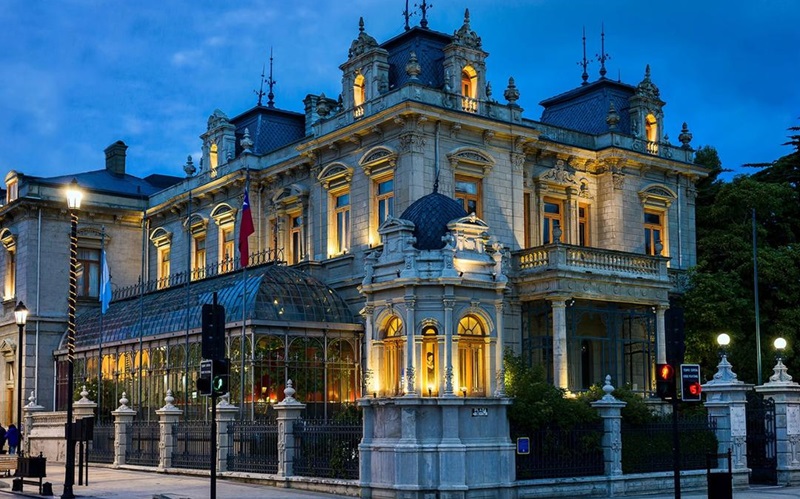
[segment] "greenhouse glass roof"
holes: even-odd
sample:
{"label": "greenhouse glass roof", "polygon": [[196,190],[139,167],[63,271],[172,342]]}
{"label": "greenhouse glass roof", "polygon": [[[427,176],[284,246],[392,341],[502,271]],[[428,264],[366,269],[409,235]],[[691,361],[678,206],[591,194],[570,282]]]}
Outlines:
{"label": "greenhouse glass roof", "polygon": [[[246,320],[353,324],[358,322],[343,299],[327,285],[303,272],[281,265],[269,265],[247,269],[246,280],[240,271],[192,282],[188,292],[185,286],[174,287],[111,303],[106,314],[102,316],[102,343],[139,339],[140,328],[143,338],[187,329],[187,313],[189,329],[201,328],[201,305],[213,303],[213,293],[217,292],[217,302],[225,308],[227,322],[242,320],[243,295]],[[100,308],[79,315],[76,320],[76,348],[98,345],[101,333]]]}

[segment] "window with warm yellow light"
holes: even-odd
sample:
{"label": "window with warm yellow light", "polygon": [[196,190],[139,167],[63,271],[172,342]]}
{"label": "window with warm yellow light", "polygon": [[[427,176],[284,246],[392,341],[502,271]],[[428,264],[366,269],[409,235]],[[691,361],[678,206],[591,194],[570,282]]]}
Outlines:
{"label": "window with warm yellow light", "polygon": [[432,396],[438,395],[439,391],[440,365],[439,358],[438,337],[437,339],[438,332],[436,328],[432,326],[427,326],[422,329],[423,343],[422,347],[424,363],[421,370],[421,373],[423,377],[422,382],[423,393]]}
{"label": "window with warm yellow light", "polygon": [[376,188],[376,199],[377,207],[376,211],[377,215],[377,226],[379,226],[390,217],[394,216],[394,178],[390,178],[377,183]]}
{"label": "window with warm yellow light", "polygon": [[350,194],[348,190],[347,192],[341,193],[334,195],[334,221],[335,225],[334,252],[339,255],[346,252],[349,246],[350,240]]}
{"label": "window with warm yellow light", "polygon": [[486,330],[483,322],[479,317],[470,314],[465,316],[459,321],[457,331],[459,336],[458,341],[458,373],[459,379],[458,386],[465,388],[467,396],[482,396],[486,395],[485,374],[485,342]]}
{"label": "window with warm yellow light", "polygon": [[228,272],[234,270],[235,266],[234,263],[235,253],[234,224],[227,224],[220,227],[220,256],[221,272]]}
{"label": "window with warm yellow light", "polygon": [[289,217],[290,233],[290,253],[288,261],[292,264],[298,264],[303,258],[303,217],[298,213]]}
{"label": "window with warm yellow light", "polygon": [[658,129],[656,117],[652,114],[648,114],[645,119],[645,133],[647,141],[652,142],[658,142]]}
{"label": "window with warm yellow light", "polygon": [[366,96],[365,79],[363,74],[358,74],[354,80],[353,94],[354,102],[354,106],[357,107],[362,106],[366,100]]}
{"label": "window with warm yellow light", "polygon": [[160,290],[169,286],[170,266],[170,246],[166,246],[158,249],[158,287]]}
{"label": "window with warm yellow light", "polygon": [[662,212],[651,210],[645,210],[644,215],[645,254],[663,256],[665,243],[664,238],[664,216]]}
{"label": "window with warm yellow light", "polygon": [[482,182],[479,178],[457,175],[455,177],[455,197],[462,205],[465,211],[469,214],[475,213],[478,218],[482,218],[482,207],[481,198]]}
{"label": "window with warm yellow light", "polygon": [[543,201],[542,239],[542,244],[550,244],[559,241],[563,241],[563,238],[556,238],[557,230],[562,230],[563,224],[563,201],[552,198],[544,198]]}
{"label": "window with warm yellow light", "polygon": [[403,391],[404,359],[404,354],[406,339],[403,335],[402,322],[398,316],[393,315],[385,321],[383,326],[380,331],[380,336],[383,340],[383,365],[383,386],[381,387],[387,395],[401,395]]}
{"label": "window with warm yellow light", "polygon": [[467,66],[462,71],[461,78],[462,110],[470,112],[477,112],[477,72],[471,66]]}
{"label": "window with warm yellow light", "polygon": [[204,233],[193,238],[193,254],[192,279],[201,279],[205,277],[206,255],[206,235]]}
{"label": "window with warm yellow light", "polygon": [[211,144],[209,152],[209,166],[212,171],[216,170],[218,166],[218,148],[217,144]]}

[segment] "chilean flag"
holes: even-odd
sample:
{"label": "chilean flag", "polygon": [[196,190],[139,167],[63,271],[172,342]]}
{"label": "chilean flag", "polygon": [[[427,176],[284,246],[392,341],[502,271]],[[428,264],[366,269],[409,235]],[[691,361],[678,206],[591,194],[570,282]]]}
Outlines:
{"label": "chilean flag", "polygon": [[247,267],[249,262],[249,252],[248,237],[255,232],[250,206],[248,188],[248,184],[245,185],[244,198],[242,208],[241,225],[239,231],[239,246],[240,259],[242,267]]}

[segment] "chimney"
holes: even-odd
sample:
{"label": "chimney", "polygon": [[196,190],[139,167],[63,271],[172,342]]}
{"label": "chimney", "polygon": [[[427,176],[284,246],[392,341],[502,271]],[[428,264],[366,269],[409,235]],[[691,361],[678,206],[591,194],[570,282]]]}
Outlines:
{"label": "chimney", "polygon": [[112,173],[118,175],[125,175],[126,151],[128,147],[123,141],[120,140],[107,147],[104,152],[106,156],[106,169]]}

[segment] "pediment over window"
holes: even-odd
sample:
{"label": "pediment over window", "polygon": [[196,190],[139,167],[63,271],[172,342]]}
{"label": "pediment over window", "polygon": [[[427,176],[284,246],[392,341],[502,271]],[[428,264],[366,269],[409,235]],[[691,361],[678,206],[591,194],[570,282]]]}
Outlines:
{"label": "pediment over window", "polygon": [[495,160],[491,156],[484,152],[477,149],[464,147],[458,149],[446,155],[454,171],[471,173],[474,175],[484,176],[488,174],[495,164]]}
{"label": "pediment over window", "polygon": [[638,193],[641,203],[646,206],[667,208],[671,206],[672,202],[677,199],[677,195],[670,189],[665,186],[659,184],[655,184],[646,187]]}
{"label": "pediment over window", "polygon": [[384,146],[378,146],[369,150],[362,158],[359,163],[367,175],[371,175],[377,173],[381,173],[387,170],[395,170],[398,153]]}
{"label": "pediment over window", "polygon": [[301,201],[309,197],[309,192],[307,188],[300,184],[292,184],[279,190],[272,198],[272,203],[283,205],[287,205]]}
{"label": "pediment over window", "polygon": [[168,231],[162,227],[158,227],[152,231],[150,237],[150,241],[157,247],[161,247],[169,245],[171,243],[172,233]]}
{"label": "pediment over window", "polygon": [[406,220],[393,217],[390,217],[380,225],[379,229],[379,233],[384,233],[384,232],[396,229],[405,229],[413,231],[415,225],[411,222]]}
{"label": "pediment over window", "polygon": [[196,235],[207,231],[208,219],[199,214],[193,214],[184,221],[184,227],[188,229],[191,234]]}
{"label": "pediment over window", "polygon": [[4,339],[0,344],[0,353],[6,358],[6,362],[10,362],[14,360],[14,354],[16,351],[17,345],[15,341],[8,339]]}
{"label": "pediment over window", "polygon": [[3,245],[7,251],[14,251],[16,246],[16,242],[17,236],[8,229],[4,228],[0,233],[0,241]]}
{"label": "pediment over window", "polygon": [[237,210],[226,203],[221,203],[212,210],[211,215],[217,225],[221,225],[229,223],[234,223],[236,216]]}
{"label": "pediment over window", "polygon": [[79,242],[79,246],[86,249],[90,248],[93,249],[100,249],[109,243],[111,238],[101,230],[91,227],[80,228],[77,234]]}
{"label": "pediment over window", "polygon": [[318,179],[325,189],[335,188],[349,184],[352,179],[354,169],[340,162],[335,162],[326,166],[319,174]]}

